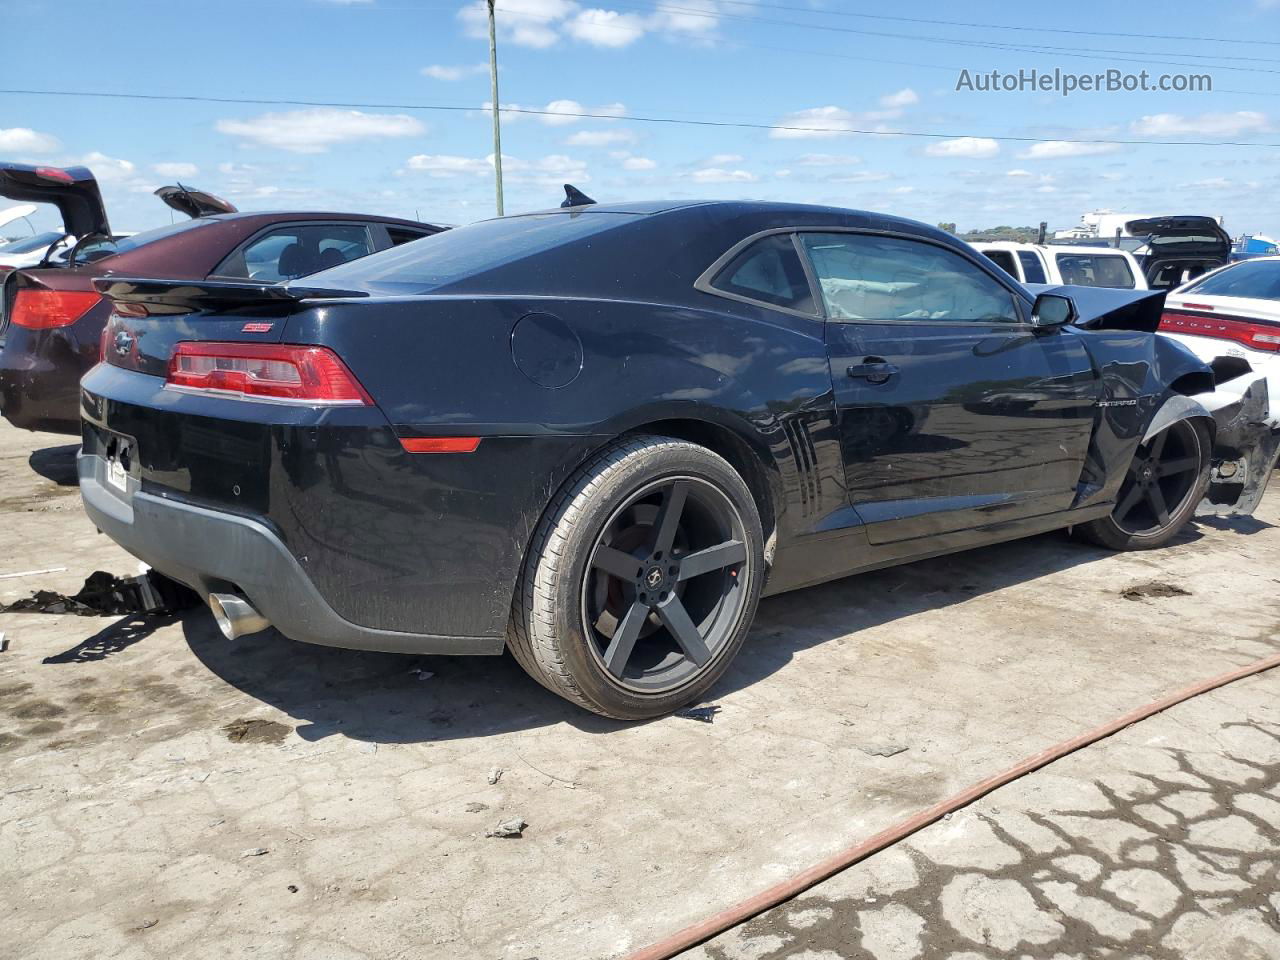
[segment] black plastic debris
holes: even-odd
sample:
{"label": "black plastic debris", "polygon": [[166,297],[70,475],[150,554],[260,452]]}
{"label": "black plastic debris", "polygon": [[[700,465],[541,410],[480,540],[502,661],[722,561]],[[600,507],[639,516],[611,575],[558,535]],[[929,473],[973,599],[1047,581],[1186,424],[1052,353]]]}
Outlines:
{"label": "black plastic debris", "polygon": [[716,713],[721,709],[716,704],[711,706],[687,708],[675,711],[674,716],[706,723],[712,723]]}
{"label": "black plastic debris", "polygon": [[103,571],[96,571],[87,578],[79,592],[72,596],[40,589],[29,597],[0,608],[0,612],[30,612],[87,616],[116,616],[130,614],[166,615],[200,604],[199,596],[188,588],[154,571],[136,577],[120,578]]}

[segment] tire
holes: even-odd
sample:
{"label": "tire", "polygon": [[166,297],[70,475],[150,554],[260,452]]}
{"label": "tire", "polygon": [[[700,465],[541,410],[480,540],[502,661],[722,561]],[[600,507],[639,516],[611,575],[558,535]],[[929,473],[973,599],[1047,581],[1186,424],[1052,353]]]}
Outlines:
{"label": "tire", "polygon": [[699,699],[723,674],[743,643],[755,612],[764,576],[763,535],[757,507],[745,482],[730,464],[707,448],[673,438],[643,435],[614,443],[580,469],[552,502],[533,537],[513,604],[507,645],[526,672],[551,691],[597,714],[628,721],[659,717]]}
{"label": "tire", "polygon": [[1175,422],[1138,448],[1117,496],[1116,506],[1110,515],[1075,528],[1085,539],[1114,550],[1138,550],[1162,547],[1172,540],[1191,519],[1208,486],[1211,462],[1211,436],[1207,426],[1200,418]]}

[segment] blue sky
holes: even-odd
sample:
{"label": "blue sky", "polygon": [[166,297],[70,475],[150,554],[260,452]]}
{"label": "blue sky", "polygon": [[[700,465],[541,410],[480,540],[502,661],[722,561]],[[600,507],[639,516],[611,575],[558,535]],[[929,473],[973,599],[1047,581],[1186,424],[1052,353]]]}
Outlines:
{"label": "blue sky", "polygon": [[[746,197],[861,207],[968,227],[1039,222],[1065,228],[1090,209],[1223,215],[1229,232],[1280,232],[1280,147],[1184,146],[1187,139],[1280,143],[1280,0],[1243,0],[1227,5],[1169,1],[1159,7],[1083,0],[1067,5],[929,2],[895,5],[838,2],[691,0],[498,0],[501,102],[553,113],[503,116],[508,213],[555,205],[567,180],[599,199]],[[175,179],[225,196],[243,209],[342,209],[462,223],[493,213],[487,50],[481,5],[433,0],[229,0],[209,7],[148,0],[0,0],[2,87],[221,97],[462,106],[454,111],[188,103],[0,94],[0,158],[91,166],[102,180],[114,228],[138,230],[169,222],[170,213],[148,192]],[[959,71],[1101,71],[1110,66],[1127,71],[1208,73],[1211,93],[987,93],[955,90]],[[1251,44],[1038,32],[1044,28],[1138,34],[1169,33],[1269,42]],[[1039,28],[1015,31],[857,17],[855,13]],[[759,129],[647,123],[612,116],[741,122]],[[1161,139],[1180,145],[1064,144],[1062,139]],[[849,133],[849,129],[949,134],[939,139]]]}

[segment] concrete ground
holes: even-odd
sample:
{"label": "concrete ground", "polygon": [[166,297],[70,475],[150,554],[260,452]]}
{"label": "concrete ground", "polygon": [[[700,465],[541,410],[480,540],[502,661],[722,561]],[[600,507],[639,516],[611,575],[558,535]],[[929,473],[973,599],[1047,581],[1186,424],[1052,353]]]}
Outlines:
{"label": "concrete ground", "polygon": [[[1036,751],[1183,685],[1280,650],[1280,489],[1253,520],[1197,525],[1164,551],[1114,556],[1056,534],[883,571],[764,601],[749,643],[709,701],[719,707],[712,724],[677,718],[627,726],[584,714],[530,683],[508,658],[415,658],[347,652],[292,643],[273,633],[226,643],[202,610],[177,620],[0,614],[8,645],[0,663],[0,954],[34,958],[491,958],[497,960],[612,958],[718,910]],[[1268,675],[1184,706],[1034,775],[691,955],[714,957],[1274,957],[1276,950],[1277,675]],[[73,593],[94,569],[130,575],[137,564],[95,531],[79,511],[68,439],[0,428],[0,576],[62,566],[62,571],[0,579],[0,604],[44,588]],[[486,831],[515,816],[529,823],[520,839],[486,838]]]}

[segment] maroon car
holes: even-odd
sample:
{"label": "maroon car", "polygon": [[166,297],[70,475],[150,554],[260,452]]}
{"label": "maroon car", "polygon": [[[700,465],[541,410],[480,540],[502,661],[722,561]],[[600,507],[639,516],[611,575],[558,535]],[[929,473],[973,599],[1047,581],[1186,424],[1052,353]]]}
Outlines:
{"label": "maroon car", "polygon": [[369,215],[310,212],[238,213],[231,205],[210,194],[180,186],[163,187],[155,192],[165,203],[193,219],[113,240],[97,182],[86,167],[56,168],[0,163],[0,197],[57,205],[67,232],[78,240],[66,258],[0,275],[0,413],[17,427],[79,434],[79,380],[99,359],[101,337],[111,305],[94,290],[93,279],[110,275],[149,276],[177,279],[225,278],[274,284],[304,276],[406,242],[435,234],[445,228],[425,223]]}

